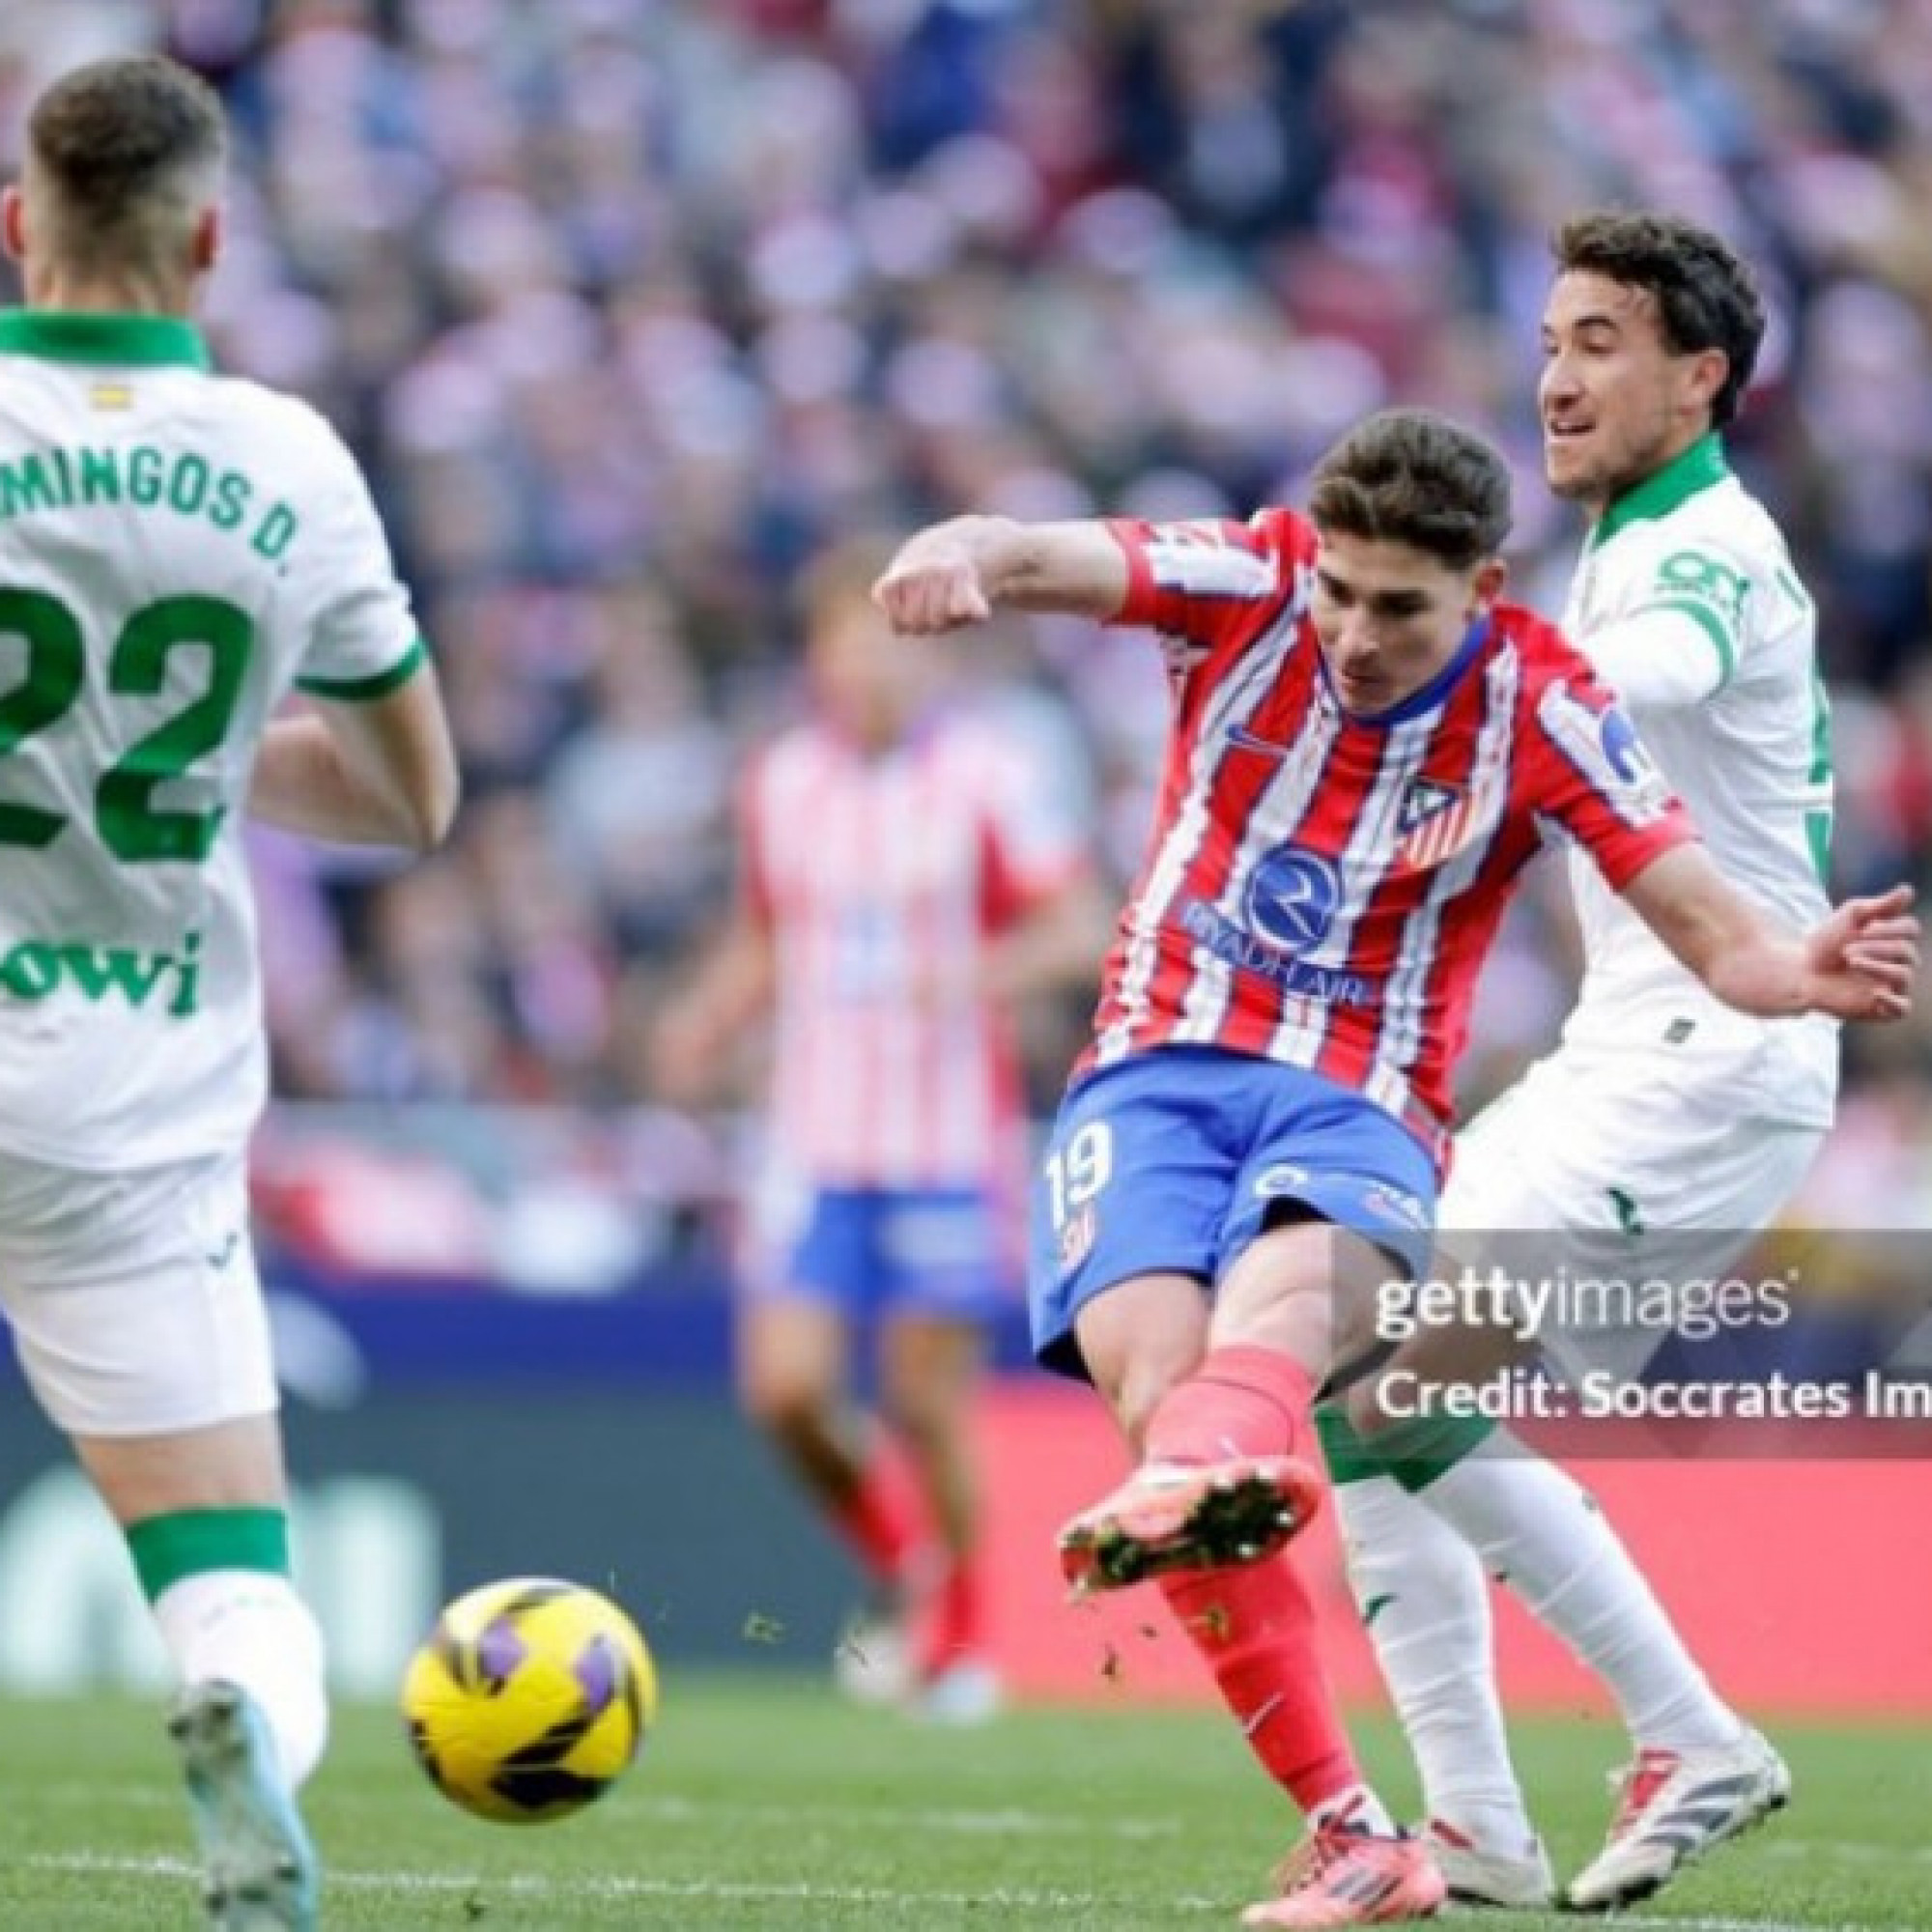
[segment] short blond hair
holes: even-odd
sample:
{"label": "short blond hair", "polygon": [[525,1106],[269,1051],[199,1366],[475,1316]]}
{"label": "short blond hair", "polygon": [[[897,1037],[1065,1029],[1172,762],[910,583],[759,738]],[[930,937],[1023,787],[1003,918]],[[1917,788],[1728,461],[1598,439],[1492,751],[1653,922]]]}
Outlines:
{"label": "short blond hair", "polygon": [[900,540],[885,533],[865,533],[843,537],[819,553],[806,565],[797,585],[797,604],[806,631],[810,633],[851,606],[869,603],[871,587],[892,562]]}
{"label": "short blond hair", "polygon": [[225,115],[213,88],[185,68],[160,55],[104,59],[72,71],[51,84],[36,100],[27,124],[27,188],[43,220],[51,223],[48,246],[79,269],[168,268],[186,250],[198,219],[218,197],[227,146]]}

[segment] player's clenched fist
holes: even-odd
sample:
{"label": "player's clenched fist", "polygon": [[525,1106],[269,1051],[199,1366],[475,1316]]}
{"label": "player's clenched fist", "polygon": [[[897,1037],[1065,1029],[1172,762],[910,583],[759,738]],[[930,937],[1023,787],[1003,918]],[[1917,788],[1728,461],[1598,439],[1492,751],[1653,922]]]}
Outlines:
{"label": "player's clenched fist", "polygon": [[931,526],[907,538],[872,588],[873,599],[897,631],[910,635],[939,634],[984,622],[998,610],[1057,612],[1109,620],[1121,610],[1128,585],[1126,554],[1104,522],[1093,521],[1024,526],[1002,516],[966,515]]}
{"label": "player's clenched fist", "polygon": [[942,526],[917,535],[902,546],[873,588],[873,598],[897,631],[911,635],[938,634],[989,619],[992,606],[981,579],[980,562],[970,543],[951,526]]}

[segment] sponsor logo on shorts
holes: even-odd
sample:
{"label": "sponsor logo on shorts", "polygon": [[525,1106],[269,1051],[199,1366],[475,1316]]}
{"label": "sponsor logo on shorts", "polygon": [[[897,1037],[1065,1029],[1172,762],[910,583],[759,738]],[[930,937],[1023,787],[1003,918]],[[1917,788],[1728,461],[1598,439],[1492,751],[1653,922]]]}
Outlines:
{"label": "sponsor logo on shorts", "polygon": [[1612,1185],[1605,1189],[1616,1217],[1620,1231],[1626,1238],[1635,1239],[1647,1232],[1639,1205],[1633,1193],[1624,1188]]}
{"label": "sponsor logo on shorts", "polygon": [[1253,1192],[1258,1198],[1268,1199],[1295,1195],[1308,1186],[1312,1178],[1307,1169],[1291,1163],[1276,1163],[1264,1170],[1253,1182]]}
{"label": "sponsor logo on shorts", "polygon": [[1059,1265],[1063,1274],[1074,1271],[1092,1253],[1097,1235],[1097,1213],[1091,1202],[1075,1209],[1058,1232]]}
{"label": "sponsor logo on shorts", "polygon": [[1374,1182],[1364,1189],[1362,1200],[1366,1207],[1388,1219],[1420,1232],[1427,1232],[1430,1226],[1429,1214],[1419,1197],[1382,1182]]}

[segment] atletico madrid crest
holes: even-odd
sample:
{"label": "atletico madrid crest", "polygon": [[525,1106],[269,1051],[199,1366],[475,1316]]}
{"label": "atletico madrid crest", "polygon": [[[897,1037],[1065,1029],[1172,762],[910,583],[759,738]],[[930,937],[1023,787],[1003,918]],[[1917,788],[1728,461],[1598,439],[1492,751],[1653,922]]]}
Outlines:
{"label": "atletico madrid crest", "polygon": [[1400,805],[1397,863],[1406,869],[1422,870],[1440,865],[1463,848],[1474,833],[1478,814],[1475,800],[1466,788],[1418,777],[1409,785]]}

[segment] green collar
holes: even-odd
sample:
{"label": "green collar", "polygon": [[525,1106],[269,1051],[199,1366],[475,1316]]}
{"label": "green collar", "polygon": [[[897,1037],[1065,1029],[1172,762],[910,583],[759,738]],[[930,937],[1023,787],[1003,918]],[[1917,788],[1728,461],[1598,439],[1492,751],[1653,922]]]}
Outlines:
{"label": "green collar", "polygon": [[1715,431],[1707,433],[1661,469],[1614,500],[1593,526],[1589,540],[1591,548],[1599,546],[1634,522],[1661,519],[1702,491],[1723,481],[1732,475],[1719,436]]}
{"label": "green collar", "polygon": [[85,312],[17,308],[0,313],[0,354],[23,355],[50,360],[124,367],[178,365],[207,370],[212,364],[198,328],[181,318],[116,312]]}

